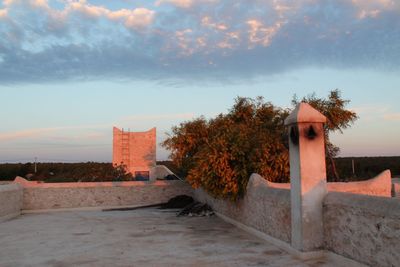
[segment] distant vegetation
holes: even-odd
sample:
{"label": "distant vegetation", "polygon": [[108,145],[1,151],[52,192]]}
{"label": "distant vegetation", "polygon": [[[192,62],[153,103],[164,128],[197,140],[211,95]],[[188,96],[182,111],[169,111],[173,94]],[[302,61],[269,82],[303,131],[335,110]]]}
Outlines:
{"label": "distant vegetation", "polygon": [[84,163],[37,163],[37,172],[35,175],[35,168],[34,163],[4,164],[0,164],[0,180],[12,180],[17,176],[26,177],[30,180],[49,182],[90,182],[113,181],[125,181],[133,179],[131,174],[125,172],[124,168],[120,167],[114,168],[111,163],[105,163],[88,162]]}
{"label": "distant vegetation", "polygon": [[[400,157],[348,157],[344,158],[339,158],[335,159],[336,164],[339,175],[341,180],[348,181],[354,181],[365,180],[374,177],[383,171],[389,169],[392,173],[392,177],[400,177]],[[353,173],[352,164],[352,160],[354,160],[354,164],[355,176]]]}
{"label": "distant vegetation", "polygon": [[[131,176],[122,176],[124,173],[113,168],[111,163],[105,163],[88,162],[84,163],[37,163],[38,174],[28,180],[36,180],[48,182],[77,182],[79,181],[86,182],[115,181],[132,180]],[[336,158],[335,160],[341,180],[346,181],[356,181],[368,179],[374,177],[384,170],[389,169],[392,171],[392,176],[400,176],[400,157],[357,157],[353,158]],[[0,180],[12,180],[17,176],[26,177],[26,175],[34,173],[34,163],[0,164]],[[174,165],[172,161],[159,161],[157,165],[165,165],[180,177],[184,177],[181,171]],[[352,168],[352,160],[354,160],[355,166],[355,175],[353,175]]]}

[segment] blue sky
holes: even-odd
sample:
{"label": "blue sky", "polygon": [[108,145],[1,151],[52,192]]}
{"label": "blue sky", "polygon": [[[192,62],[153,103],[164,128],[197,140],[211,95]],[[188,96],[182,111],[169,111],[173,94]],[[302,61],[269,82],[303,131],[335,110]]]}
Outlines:
{"label": "blue sky", "polygon": [[[303,96],[315,92],[322,97],[335,88],[341,89],[344,98],[351,100],[350,108],[356,111],[360,118],[352,128],[331,138],[342,149],[342,156],[366,156],[399,155],[400,109],[398,104],[400,81],[400,2],[388,0],[340,0],[336,1],[304,0],[258,0],[236,1],[229,0],[87,1],[4,0],[0,5],[0,97],[1,101],[0,126],[0,162],[13,161],[28,161],[36,157],[43,161],[111,161],[112,125],[135,131],[144,131],[156,125],[159,143],[172,126],[200,115],[210,117],[227,110],[238,96],[254,97],[259,95],[279,106],[288,107],[293,95]],[[158,159],[166,159],[167,152],[158,148]]]}

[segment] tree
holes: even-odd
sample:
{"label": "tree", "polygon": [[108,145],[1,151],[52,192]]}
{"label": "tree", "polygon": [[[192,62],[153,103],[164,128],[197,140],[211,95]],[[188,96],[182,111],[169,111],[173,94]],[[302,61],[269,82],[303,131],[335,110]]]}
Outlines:
{"label": "tree", "polygon": [[171,156],[170,156],[173,161],[174,165],[178,166],[183,177],[187,176],[189,171],[196,165],[196,161],[194,159],[197,154],[202,146],[204,145],[207,140],[208,134],[208,128],[206,119],[203,116],[192,121],[187,121],[180,124],[180,126],[174,126],[172,129],[172,134],[167,134],[168,138],[162,143],[162,146],[171,151]]}
{"label": "tree", "polygon": [[[192,121],[183,122],[178,126],[172,128],[172,133],[161,145],[171,151],[170,157],[177,166],[182,169],[187,181],[195,188],[201,187],[213,196],[219,198],[227,198],[235,201],[244,195],[249,178],[252,173],[258,173],[268,180],[275,182],[289,182],[289,161],[287,129],[284,125],[284,121],[289,114],[290,110],[279,108],[259,97],[255,99],[238,97],[233,107],[225,114],[221,114],[207,121],[203,116]],[[342,100],[339,91],[335,90],[331,92],[327,99],[319,99],[314,94],[303,99],[326,115],[328,119],[326,130],[327,138],[330,131],[341,130],[348,127],[356,118],[356,114],[344,109],[349,100]],[[328,140],[329,145],[327,152],[332,154],[337,150]],[[295,97],[292,104],[298,103]]]}
{"label": "tree", "polygon": [[236,103],[228,113],[219,115],[215,118],[208,121],[202,118],[180,124],[180,126],[172,129],[173,134],[164,141],[162,145],[171,151],[171,157],[175,164],[181,168],[185,169],[187,181],[196,188],[201,186],[214,196],[233,199],[243,196],[249,177],[254,171],[274,181],[286,181],[289,175],[287,142],[286,131],[284,127],[284,119],[288,116],[288,111],[276,107],[269,103],[265,103],[261,97],[256,99],[244,98],[237,98]]}

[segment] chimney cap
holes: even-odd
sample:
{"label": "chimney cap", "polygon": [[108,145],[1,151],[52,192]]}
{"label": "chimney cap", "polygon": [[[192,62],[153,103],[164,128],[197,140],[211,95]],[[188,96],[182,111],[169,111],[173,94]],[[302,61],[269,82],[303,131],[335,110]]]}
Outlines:
{"label": "chimney cap", "polygon": [[326,117],[317,110],[307,103],[303,102],[297,105],[297,106],[288,117],[287,117],[285,121],[285,125],[289,125],[299,123],[326,123],[327,120]]}

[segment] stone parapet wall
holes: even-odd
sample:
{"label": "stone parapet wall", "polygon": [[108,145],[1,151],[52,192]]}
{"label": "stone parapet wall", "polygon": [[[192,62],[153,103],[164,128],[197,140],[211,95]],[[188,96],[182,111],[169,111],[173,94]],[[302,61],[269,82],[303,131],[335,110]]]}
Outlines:
{"label": "stone parapet wall", "polygon": [[[344,192],[363,195],[377,196],[386,197],[391,197],[393,194],[393,190],[400,190],[400,180],[396,186],[395,179],[393,179],[393,186],[392,183],[391,174],[390,170],[386,170],[375,177],[371,179],[363,181],[355,182],[331,182],[327,183],[327,190],[330,192]],[[275,188],[286,189],[290,189],[290,183],[279,183],[267,182],[268,187]],[[400,195],[400,191],[397,191],[399,196]],[[391,188],[394,187],[395,189]]]}
{"label": "stone parapet wall", "polygon": [[253,174],[250,178],[247,188],[246,196],[241,200],[236,203],[231,202],[228,200],[219,200],[210,196],[201,189],[195,190],[194,196],[199,201],[207,203],[217,212],[236,221],[282,241],[290,243],[291,237],[291,223],[290,190],[282,189],[269,188],[266,181],[260,175]]}
{"label": "stone parapet wall", "polygon": [[327,186],[329,192],[343,192],[364,195],[376,196],[385,197],[392,197],[391,189],[392,185],[391,176],[391,170],[386,170],[374,178],[369,180],[357,182],[350,182],[344,183],[342,182],[328,183]]}
{"label": "stone parapet wall", "polygon": [[167,201],[171,198],[175,196],[184,194],[189,195],[193,195],[193,190],[186,182],[180,181],[133,182],[112,182],[90,183],[66,183],[46,184],[33,182],[29,182],[19,177],[16,182],[21,183],[23,187],[23,210],[40,210],[74,208],[99,207],[136,206],[159,204]]}
{"label": "stone parapet wall", "polygon": [[[329,192],[323,201],[323,237],[324,243],[322,249],[371,266],[397,266],[400,261],[400,202],[397,198],[381,197],[340,192]],[[245,226],[287,243],[291,244],[291,211],[290,190],[283,188],[272,188],[269,183],[257,174],[253,174],[250,178],[245,197],[235,203],[228,200],[215,199],[201,189],[195,190],[194,195],[196,200],[207,203],[218,213]]]}
{"label": "stone parapet wall", "polygon": [[400,262],[400,200],[393,198],[385,198],[359,195],[344,193],[333,192],[328,194],[324,201],[323,211],[324,231],[324,238],[325,248],[338,254],[372,266],[397,266]]}
{"label": "stone parapet wall", "polygon": [[23,201],[23,190],[21,186],[17,184],[7,184],[5,185],[0,185],[0,222],[7,220],[20,215]]}

